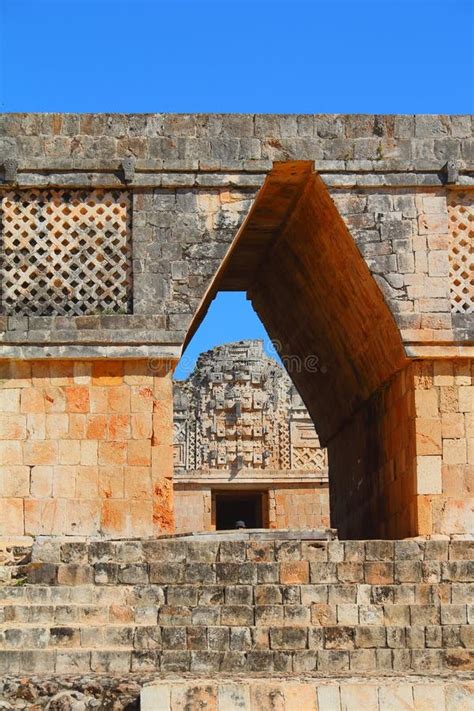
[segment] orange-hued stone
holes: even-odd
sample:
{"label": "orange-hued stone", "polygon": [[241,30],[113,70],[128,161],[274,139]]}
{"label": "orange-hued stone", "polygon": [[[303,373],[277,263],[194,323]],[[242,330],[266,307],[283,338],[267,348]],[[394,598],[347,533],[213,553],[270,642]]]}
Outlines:
{"label": "orange-hued stone", "polygon": [[108,439],[113,440],[129,440],[131,435],[130,419],[129,415],[110,415],[108,419]]}
{"label": "orange-hued stone", "polygon": [[[33,363],[28,366],[1,366],[7,382],[0,379],[0,511],[7,500],[12,531],[49,535],[155,535],[173,528],[173,419],[171,378],[169,369],[162,376],[150,371],[146,361],[104,368],[80,361],[73,363]],[[367,492],[366,521],[377,521],[379,537],[452,532],[462,533],[468,530],[474,480],[474,459],[471,371],[465,361],[441,367],[439,362],[420,361],[406,366],[359,408],[330,443],[330,465],[356,479],[361,472],[351,469],[346,456],[360,450],[360,462],[365,461],[363,447],[378,439],[377,456],[370,460],[377,486]],[[326,494],[310,486],[290,485],[268,491],[264,523],[272,528],[315,527],[330,523]],[[179,530],[211,529],[214,524],[210,491],[176,492]],[[306,571],[282,568],[283,580],[306,578]],[[350,519],[358,509],[338,498],[336,504]],[[389,577],[387,569],[377,571],[375,562],[369,572],[382,583]]]}
{"label": "orange-hued stone", "polygon": [[31,495],[35,498],[48,498],[52,496],[53,492],[53,466],[35,466],[31,468],[31,483],[30,481]]}
{"label": "orange-hued stone", "polygon": [[146,465],[150,466],[151,462],[151,444],[150,440],[131,440],[128,444],[128,455],[127,460],[129,465]]}
{"label": "orange-hued stone", "polygon": [[435,418],[417,418],[416,423],[416,450],[418,455],[431,455],[440,454],[442,449],[441,426],[441,422],[439,417]]}
{"label": "orange-hued stone", "polygon": [[106,415],[89,415],[87,418],[86,432],[86,436],[88,439],[99,440],[105,440],[107,437],[107,431],[108,419]]}
{"label": "orange-hued stone", "polygon": [[58,450],[59,464],[70,465],[77,465],[80,463],[81,453],[81,443],[77,440],[60,440],[58,443]]}
{"label": "orange-hued stone", "polygon": [[153,382],[154,376],[153,371],[150,367],[149,362],[137,361],[126,361],[124,365],[124,382],[129,385],[141,385],[139,386],[147,385],[152,388]]}
{"label": "orange-hued stone", "polygon": [[45,410],[47,413],[58,412],[63,412],[67,411],[66,395],[63,388],[47,385],[44,386],[44,400]]}
{"label": "orange-hued stone", "polygon": [[101,441],[99,444],[99,455],[98,460],[100,465],[117,464],[125,464],[127,460],[127,443],[123,442],[105,441]]}
{"label": "orange-hued stone", "polygon": [[431,534],[433,529],[432,508],[433,497],[427,496],[417,496],[417,522],[419,535],[427,535]]}
{"label": "orange-hued stone", "polygon": [[97,466],[79,466],[77,470],[75,485],[75,495],[77,499],[97,499],[99,491],[99,470]]}
{"label": "orange-hued stone", "polygon": [[122,536],[129,534],[131,520],[130,515],[130,505],[128,501],[113,499],[108,499],[102,502],[100,526],[102,534],[108,536]]}
{"label": "orange-hued stone", "polygon": [[0,535],[7,537],[15,535],[22,535],[25,533],[24,529],[23,498],[2,498],[0,508]]}
{"label": "orange-hued stone", "polygon": [[154,475],[171,477],[173,470],[173,448],[169,445],[158,445],[152,447],[151,453],[152,455],[152,470]]}
{"label": "orange-hued stone", "polygon": [[121,466],[99,466],[99,496],[108,499],[122,499],[124,496],[124,468]]}
{"label": "orange-hued stone", "polygon": [[130,388],[124,384],[120,386],[113,386],[108,389],[108,413],[127,414],[130,412]]}
{"label": "orange-hued stone", "polygon": [[73,382],[74,368],[74,363],[71,361],[54,361],[50,363],[50,380],[53,385],[62,386],[68,385]]}
{"label": "orange-hued stone", "polygon": [[[101,363],[79,361],[45,362],[39,361],[28,365],[9,363],[7,368],[0,361],[1,371],[8,381],[0,383],[0,509],[7,498],[20,500],[22,507],[15,503],[9,506],[22,520],[11,529],[24,532],[26,514],[28,531],[33,534],[95,535],[100,532],[100,520],[105,516],[105,535],[150,535],[160,532],[159,524],[153,521],[153,510],[160,511],[162,491],[153,484],[163,473],[171,477],[171,464],[155,473],[151,463],[153,391],[157,377],[146,361]],[[170,503],[172,496],[168,486],[163,519],[166,530],[170,530]],[[104,500],[121,502],[121,506],[106,509],[99,515]],[[171,430],[164,426],[168,436],[168,452],[172,451]],[[134,501],[134,515],[127,501]],[[131,400],[137,411],[131,416]],[[135,518],[143,514],[143,521]]]}
{"label": "orange-hued stone", "polygon": [[66,501],[65,512],[65,531],[67,535],[94,536],[98,534],[100,530],[100,521],[101,503],[97,500],[87,500],[82,498],[80,499],[72,499]]}
{"label": "orange-hued stone", "polygon": [[100,386],[115,386],[121,384],[123,378],[124,366],[122,361],[97,361],[92,364],[92,384]]}
{"label": "orange-hued stone", "polygon": [[53,496],[59,498],[69,498],[74,497],[77,467],[72,465],[58,465],[53,468]]}
{"label": "orange-hued stone", "polygon": [[69,415],[69,439],[84,439],[86,436],[86,414],[81,414],[74,413]]}
{"label": "orange-hued stone", "polygon": [[21,412],[29,414],[45,413],[45,402],[42,390],[39,388],[32,387],[22,389],[21,394]]}
{"label": "orange-hued stone", "polygon": [[153,395],[156,400],[160,400],[169,401],[172,397],[173,389],[172,370],[167,370],[162,377],[156,377],[154,381],[153,388]]}
{"label": "orange-hued stone", "polygon": [[100,414],[106,414],[108,411],[108,388],[102,387],[92,387],[90,391],[90,409],[91,413]]}
{"label": "orange-hued stone", "polygon": [[18,441],[0,440],[0,462],[4,465],[14,465],[23,463],[23,454],[22,443]]}
{"label": "orange-hued stone", "polygon": [[24,447],[24,462],[28,465],[41,465],[58,464],[58,441],[26,441]]}
{"label": "orange-hued stone", "polygon": [[153,481],[153,491],[154,495],[153,504],[153,522],[154,532],[163,531],[172,531],[174,527],[173,504],[173,488],[171,479],[162,477]]}
{"label": "orange-hued stone", "polygon": [[283,584],[305,584],[309,582],[309,565],[308,561],[284,561],[280,563],[280,582]]}
{"label": "orange-hued stone", "polygon": [[26,437],[26,416],[22,415],[0,414],[0,440],[24,440]]}
{"label": "orange-hued stone", "polygon": [[131,435],[133,439],[151,439],[152,435],[152,414],[131,414]]}
{"label": "orange-hued stone", "polygon": [[153,409],[153,391],[151,387],[145,386],[131,386],[131,413],[151,413]]}
{"label": "orange-hued stone", "polygon": [[124,479],[125,491],[124,495],[126,499],[133,499],[152,500],[152,485],[150,469],[148,466],[129,466],[124,468]]}
{"label": "orange-hued stone", "polygon": [[11,498],[28,496],[30,487],[30,468],[26,466],[18,466],[10,465],[2,466],[0,463],[0,497],[4,497]]}
{"label": "orange-hued stone", "polygon": [[80,465],[98,465],[98,442],[94,440],[82,440],[80,443]]}
{"label": "orange-hued stone", "polygon": [[24,527],[26,535],[63,535],[67,533],[66,528],[66,500],[53,499],[26,499],[24,503],[24,512],[25,522]]}
{"label": "orange-hued stone", "polygon": [[88,413],[90,408],[89,393],[89,388],[86,386],[77,386],[75,385],[66,387],[65,390],[67,401],[67,406],[68,412],[75,413]]}
{"label": "orange-hued stone", "polygon": [[45,414],[46,432],[46,438],[56,440],[67,439],[69,435],[69,416],[64,413],[51,413],[46,415]]}
{"label": "orange-hued stone", "polygon": [[153,504],[150,499],[146,501],[140,500],[130,500],[130,510],[131,520],[133,523],[133,528],[136,532],[136,536],[149,537],[154,534],[153,521]]}

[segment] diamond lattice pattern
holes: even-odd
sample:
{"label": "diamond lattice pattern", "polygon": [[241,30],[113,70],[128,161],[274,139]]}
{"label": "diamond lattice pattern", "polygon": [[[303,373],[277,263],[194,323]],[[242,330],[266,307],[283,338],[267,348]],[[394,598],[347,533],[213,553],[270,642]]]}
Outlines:
{"label": "diamond lattice pattern", "polygon": [[1,255],[0,268],[2,313],[24,315],[83,315],[99,313],[129,313],[131,305],[130,195],[120,191],[23,190],[0,193],[0,215]]}
{"label": "diamond lattice pattern", "polygon": [[466,192],[455,192],[450,195],[448,208],[449,212],[449,221],[451,237],[450,259],[451,299],[451,311],[457,313],[474,313],[474,207],[472,193]]}

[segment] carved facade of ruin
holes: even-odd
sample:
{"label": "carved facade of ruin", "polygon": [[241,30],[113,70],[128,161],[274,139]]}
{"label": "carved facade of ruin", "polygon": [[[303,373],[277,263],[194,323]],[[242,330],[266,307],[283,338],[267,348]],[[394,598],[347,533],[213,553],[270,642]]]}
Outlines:
{"label": "carved facade of ruin", "polygon": [[281,470],[294,469],[322,471],[327,465],[326,452],[321,447],[313,424],[301,398],[286,372],[272,359],[265,355],[262,341],[243,341],[216,347],[200,356],[194,371],[186,381],[175,381],[174,440],[175,470],[223,469],[236,470],[244,468]]}
{"label": "carved facade of ruin", "polygon": [[[300,396],[284,368],[264,353],[263,342],[259,340],[248,340],[218,346],[200,355],[194,370],[187,380],[174,382],[174,449],[175,523],[177,531],[191,530],[195,526],[206,529],[215,527],[214,490],[238,490],[259,488],[266,492],[264,523],[269,526],[305,528],[328,524],[327,453],[320,445],[314,425]],[[295,505],[298,495],[306,497],[307,505],[302,508]],[[191,514],[184,502],[195,492]]]}

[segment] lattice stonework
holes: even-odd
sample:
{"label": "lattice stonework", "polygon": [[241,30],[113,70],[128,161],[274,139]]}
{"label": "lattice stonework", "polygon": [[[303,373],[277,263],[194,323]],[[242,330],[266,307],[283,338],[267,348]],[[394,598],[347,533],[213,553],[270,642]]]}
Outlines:
{"label": "lattice stonework", "polygon": [[131,253],[130,236],[131,202],[128,192],[118,191],[19,190],[0,193],[0,232],[1,238],[0,267],[1,311],[8,314],[29,315],[81,315],[101,313],[129,313],[131,308]]}
{"label": "lattice stonework", "polygon": [[450,257],[451,301],[452,312],[459,313],[474,313],[474,194],[470,192],[453,192],[450,196],[448,205],[451,240]]}

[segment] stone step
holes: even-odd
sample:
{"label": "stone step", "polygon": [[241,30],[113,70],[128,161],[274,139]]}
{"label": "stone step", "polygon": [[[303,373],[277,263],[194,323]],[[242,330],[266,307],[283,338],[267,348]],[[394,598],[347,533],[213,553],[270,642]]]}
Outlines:
{"label": "stone step", "polygon": [[309,605],[294,604],[244,605],[209,604],[200,606],[182,606],[162,604],[132,606],[119,604],[101,605],[60,604],[56,605],[20,605],[11,603],[0,607],[0,628],[6,624],[31,625],[40,623],[79,624],[131,623],[172,625],[205,625],[314,628],[377,629],[391,631],[407,628],[414,630],[428,628],[435,631],[438,627],[451,634],[456,630],[474,630],[474,605],[467,605],[372,605],[340,604],[333,607],[325,603]]}
{"label": "stone step", "polygon": [[[82,647],[97,649],[102,649],[128,647],[133,648],[134,641],[137,645],[144,636],[144,632],[150,632],[150,627],[142,627],[134,625],[101,625],[103,626],[73,624],[37,627],[31,624],[25,624],[20,627],[0,626],[0,648],[4,650],[25,649],[48,649],[69,648],[74,649]],[[160,634],[160,628],[154,626],[155,634]]]}
{"label": "stone step", "polygon": [[296,532],[282,531],[265,531],[270,540],[262,540],[255,531],[244,534],[220,533],[197,536],[177,536],[157,539],[108,541],[91,539],[81,540],[62,539],[55,537],[38,537],[29,547],[5,543],[0,540],[0,569],[26,564],[31,560],[35,563],[70,564],[85,566],[101,563],[131,564],[150,563],[265,563],[301,560],[334,563],[343,561],[361,563],[378,561],[391,562],[414,561],[421,562],[436,561],[441,562],[470,560],[474,559],[474,540],[441,540],[419,539],[395,541],[386,540],[348,541],[331,540],[317,531]]}
{"label": "stone step", "polygon": [[[3,675],[30,674],[47,674],[51,677],[54,673],[61,674],[67,674],[95,672],[110,673],[129,673],[132,669],[132,659],[140,660],[140,654],[136,652],[130,647],[110,647],[99,650],[91,648],[84,648],[78,649],[65,647],[60,649],[48,649],[24,648],[20,650],[8,650],[0,649],[0,679]],[[160,667],[149,662],[149,670],[155,670]]]}
{"label": "stone step", "polygon": [[0,585],[10,585],[15,582],[42,585],[185,584],[251,584],[277,582],[291,584],[314,582],[379,584],[447,582],[461,582],[473,579],[474,540],[345,541],[321,540],[307,532],[307,537],[301,540],[292,538],[269,540],[247,538],[226,540],[224,535],[146,540],[98,541],[65,541],[49,538],[36,540],[31,546],[0,545]]}
{"label": "stone step", "polygon": [[[303,606],[309,610],[315,605],[330,605],[334,614],[342,613],[341,621],[359,618],[360,622],[372,623],[370,616],[372,612],[378,617],[388,609],[395,608],[406,620],[413,614],[412,623],[416,623],[415,617],[420,611],[420,605],[439,609],[448,615],[456,612],[455,606],[464,606],[464,618],[468,615],[471,622],[474,618],[474,583],[465,582],[449,583],[409,583],[376,585],[345,583],[282,584],[277,582],[251,585],[230,583],[185,585],[163,585],[145,584],[141,585],[81,586],[47,586],[25,585],[0,587],[0,606],[34,606],[87,605],[91,606],[114,605],[125,605],[143,607],[151,605],[195,608],[201,606],[233,605],[290,607]],[[463,616],[460,612],[455,618],[445,618],[445,623],[462,623]]]}
{"label": "stone step", "polygon": [[[178,673],[167,672],[165,678],[155,669],[130,672],[106,671],[81,671],[70,666],[72,659],[63,654],[57,656],[56,666],[73,670],[69,673],[16,675],[0,675],[0,700],[10,708],[31,707],[24,699],[34,699],[32,708],[90,709],[130,708],[138,709],[141,701],[141,711],[175,711],[205,709],[216,711],[471,711],[474,696],[473,681],[462,674],[451,674],[449,678],[438,675],[396,675],[387,676],[368,674],[362,678],[350,673],[332,677],[325,674],[296,674],[291,678],[276,674],[255,674],[233,675],[222,671],[217,678],[203,673],[187,673],[185,677]],[[84,657],[75,659],[76,664],[82,664]]]}
{"label": "stone step", "polygon": [[471,711],[474,707],[474,681],[459,679],[444,680],[440,678],[369,678],[362,679],[353,678],[336,680],[330,678],[300,679],[251,678],[236,680],[197,679],[163,680],[144,686],[140,696],[140,711],[181,711],[185,708],[211,708],[217,711],[314,711],[406,711]]}
{"label": "stone step", "polygon": [[57,625],[4,625],[0,627],[0,649],[5,650],[37,650],[130,648],[141,654],[153,651],[154,655],[166,658],[168,653],[180,652],[183,664],[179,671],[189,670],[190,661],[195,653],[216,663],[218,672],[221,662],[219,655],[228,658],[234,656],[239,663],[257,665],[252,671],[264,671],[275,668],[279,671],[343,671],[351,669],[361,672],[378,670],[389,671],[406,668],[415,672],[426,671],[472,670],[472,651],[473,627],[465,625],[448,627],[435,626],[423,627],[389,628],[378,626],[334,626],[324,627],[212,625],[187,624],[90,624],[86,622]]}
{"label": "stone step", "polygon": [[115,603],[97,605],[63,604],[51,605],[19,604],[11,602],[0,607],[0,627],[5,624],[17,623],[22,625],[44,623],[67,624],[85,623],[90,625],[97,624],[134,622],[138,624],[153,624],[157,623],[160,606],[154,605],[132,607]]}
{"label": "stone step", "polygon": [[402,561],[396,562],[374,561],[356,562],[350,561],[328,562],[301,560],[294,560],[266,562],[260,561],[196,563],[181,562],[129,563],[59,564],[36,562],[10,568],[10,579],[4,582],[4,586],[28,584],[48,586],[63,585],[67,586],[90,585],[177,585],[244,584],[251,585],[273,583],[292,585],[314,583],[388,585],[408,583],[429,584],[443,582],[468,582],[474,580],[474,561]]}
{"label": "stone step", "polygon": [[384,654],[376,654],[381,650],[369,650],[366,655],[359,650],[343,653],[332,650],[303,650],[289,651],[256,649],[246,650],[158,649],[154,647],[136,648],[132,644],[110,645],[99,648],[85,645],[76,647],[64,645],[59,647],[45,646],[39,648],[27,645],[16,648],[0,649],[0,680],[3,675],[34,673],[114,672],[157,671],[171,673],[230,674],[269,673],[291,677],[319,672],[323,676],[336,678],[349,674],[364,676],[368,674],[392,675],[402,672],[406,674],[451,675],[467,670],[458,664],[460,649],[432,650],[383,650]]}

